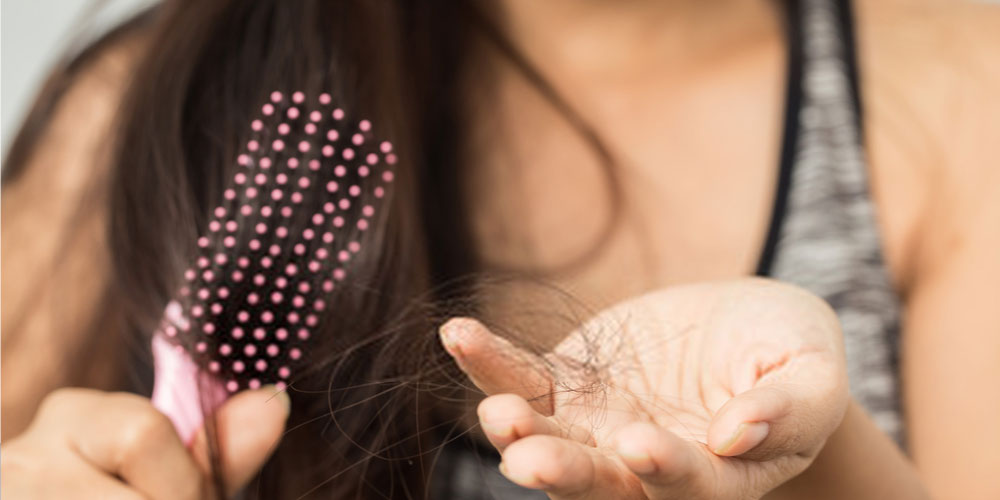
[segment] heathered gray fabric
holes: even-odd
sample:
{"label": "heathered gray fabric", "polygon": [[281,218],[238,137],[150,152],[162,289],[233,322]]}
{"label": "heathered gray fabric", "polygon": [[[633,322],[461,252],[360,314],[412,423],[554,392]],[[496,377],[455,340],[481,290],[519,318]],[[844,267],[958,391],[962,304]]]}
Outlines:
{"label": "heathered gray fabric", "polygon": [[899,400],[898,341],[900,305],[884,263],[874,209],[869,193],[867,167],[860,141],[841,34],[837,28],[836,7],[830,0],[803,0],[802,18],[804,34],[803,101],[799,113],[800,129],[786,212],[771,271],[771,277],[799,285],[826,299],[838,313],[844,333],[851,393],[883,430],[901,443],[902,425]]}

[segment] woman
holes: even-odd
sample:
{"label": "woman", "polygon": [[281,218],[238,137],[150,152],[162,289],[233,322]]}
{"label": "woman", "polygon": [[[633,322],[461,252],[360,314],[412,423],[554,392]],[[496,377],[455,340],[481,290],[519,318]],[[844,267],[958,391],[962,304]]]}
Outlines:
{"label": "woman", "polygon": [[[85,51],[51,79],[7,158],[4,175],[4,493],[12,497],[195,498],[240,490],[260,498],[357,497],[519,498],[542,492],[557,498],[997,498],[1000,487],[990,474],[1000,465],[999,394],[1000,319],[992,306],[1000,294],[1000,200],[995,133],[1000,110],[997,8],[959,4],[859,1],[853,10],[846,1],[608,2],[220,2],[164,2]],[[326,90],[386,128],[401,153],[395,193],[385,218],[365,236],[372,253],[335,296],[321,326],[325,342],[287,392],[244,391],[225,403],[188,449],[145,398],[99,390],[148,391],[149,366],[139,356],[167,301],[262,96],[274,89]],[[488,397],[477,407],[481,433],[462,414],[470,401],[455,365]],[[795,287],[745,277],[756,274],[800,285],[834,307],[841,326],[819,300]],[[483,448],[484,437],[500,452],[502,477],[492,472],[498,458]],[[477,316],[446,322],[436,343],[440,314]],[[598,313],[585,323],[577,302]],[[73,384],[100,389],[52,391]]]}

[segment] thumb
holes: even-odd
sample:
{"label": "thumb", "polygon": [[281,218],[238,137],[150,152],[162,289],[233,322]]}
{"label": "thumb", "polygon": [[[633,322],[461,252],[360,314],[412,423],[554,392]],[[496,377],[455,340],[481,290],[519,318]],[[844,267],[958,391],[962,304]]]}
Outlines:
{"label": "thumb", "polygon": [[713,418],[708,430],[708,447],[719,456],[738,456],[754,460],[768,460],[792,454],[812,454],[818,452],[829,435],[836,429],[843,417],[847,402],[846,391],[836,388],[826,390],[805,384],[781,383],[755,387],[736,395],[722,406]]}
{"label": "thumb", "polygon": [[[240,490],[262,466],[277,446],[284,431],[286,421],[290,411],[290,399],[287,393],[272,386],[266,386],[256,390],[240,392],[225,402],[214,414],[219,449],[218,450],[221,473],[228,496]],[[208,440],[204,426],[196,435],[191,445],[191,450],[197,462],[206,473],[212,472]]]}

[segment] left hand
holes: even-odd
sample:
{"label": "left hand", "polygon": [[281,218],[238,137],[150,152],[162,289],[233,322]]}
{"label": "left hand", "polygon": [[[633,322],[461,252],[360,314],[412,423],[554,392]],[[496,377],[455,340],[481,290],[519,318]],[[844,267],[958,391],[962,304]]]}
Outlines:
{"label": "left hand", "polygon": [[473,382],[488,395],[477,410],[483,431],[502,455],[501,471],[521,486],[543,490],[554,499],[756,499],[807,468],[842,419],[848,401],[845,363],[840,330],[835,315],[822,301],[795,287],[757,278],[670,288],[630,300],[604,311],[562,340],[553,350],[535,356],[488,331],[480,322],[466,318],[454,318],[441,328],[442,343]]}

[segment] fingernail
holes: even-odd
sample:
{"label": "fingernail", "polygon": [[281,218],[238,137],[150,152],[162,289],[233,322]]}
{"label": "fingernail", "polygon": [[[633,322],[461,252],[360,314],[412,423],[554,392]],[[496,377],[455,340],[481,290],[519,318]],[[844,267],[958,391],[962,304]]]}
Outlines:
{"label": "fingernail", "polygon": [[281,389],[274,385],[268,385],[259,389],[263,392],[273,395],[273,399],[279,402],[285,410],[286,414],[290,413],[291,405],[290,397],[285,389]]}
{"label": "fingernail", "polygon": [[498,467],[499,471],[506,477],[513,482],[519,485],[530,488],[536,488],[540,487],[540,483],[537,477],[533,474],[522,475],[513,473],[506,467],[505,463],[501,461]]}
{"label": "fingernail", "polygon": [[509,438],[513,436],[514,430],[512,426],[508,425],[498,425],[481,421],[481,425],[484,431],[495,436],[503,438]]}
{"label": "fingernail", "polygon": [[444,324],[439,330],[439,336],[444,347],[453,357],[460,358],[463,356],[460,347],[456,329],[462,328],[460,323],[456,325],[454,319]]}
{"label": "fingernail", "polygon": [[641,447],[638,443],[628,442],[619,442],[616,451],[626,462],[630,469],[639,474],[651,474],[656,472],[656,466],[646,450]]}
{"label": "fingernail", "polygon": [[765,422],[754,422],[752,423],[741,423],[731,437],[715,450],[716,454],[722,456],[730,456],[745,453],[757,446],[767,437],[769,430],[769,424]]}

